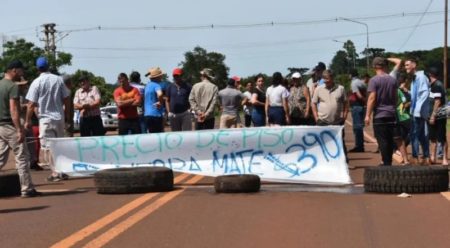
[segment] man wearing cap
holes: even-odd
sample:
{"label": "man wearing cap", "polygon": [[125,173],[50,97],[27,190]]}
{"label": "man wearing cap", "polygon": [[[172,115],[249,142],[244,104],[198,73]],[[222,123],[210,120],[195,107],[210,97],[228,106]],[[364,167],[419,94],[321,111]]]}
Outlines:
{"label": "man wearing cap", "polygon": [[80,111],[80,136],[101,136],[105,134],[105,131],[101,117],[100,105],[101,97],[99,90],[96,86],[92,86],[89,80],[86,76],[82,76],[79,80],[81,86],[75,93],[73,102],[75,109]]}
{"label": "man wearing cap", "polygon": [[118,76],[118,81],[120,85],[115,89],[113,94],[115,102],[118,108],[118,123],[119,135],[137,134],[141,134],[141,129],[139,121],[139,117],[137,107],[141,105],[141,96],[138,89],[135,88],[130,85],[127,74],[121,72]]}
{"label": "man wearing cap", "polygon": [[428,99],[430,92],[430,83],[428,78],[423,71],[417,71],[418,60],[411,58],[405,59],[405,67],[406,71],[413,79],[411,86],[411,104],[410,109],[412,124],[410,136],[411,137],[412,151],[412,164],[419,164],[419,143],[422,148],[423,161],[421,163],[426,165],[430,164],[428,125],[427,121],[430,116],[430,105]]}
{"label": "man wearing cap", "polygon": [[170,123],[171,129],[173,131],[192,131],[192,123],[191,116],[189,111],[190,107],[189,100],[189,96],[192,89],[191,85],[183,81],[182,77],[183,73],[181,68],[175,68],[172,74],[174,79],[174,83],[169,85],[167,89],[167,95],[166,106]]}
{"label": "man wearing cap", "polygon": [[9,156],[9,150],[11,149],[14,153],[16,161],[16,168],[18,172],[20,181],[22,197],[34,197],[42,194],[35,190],[31,177],[30,172],[29,156],[27,148],[24,142],[25,138],[25,131],[20,122],[19,97],[19,92],[18,87],[13,81],[19,81],[23,75],[23,65],[20,61],[16,60],[8,64],[4,77],[0,82],[0,164],[0,170],[6,163]]}
{"label": "man wearing cap", "polygon": [[312,98],[316,88],[319,86],[324,84],[324,80],[322,78],[323,71],[326,70],[326,65],[322,62],[318,62],[318,64],[313,68],[312,73],[313,73],[311,77],[307,82],[307,86],[309,90],[310,94],[311,99]]}
{"label": "man wearing cap", "polygon": [[216,106],[218,94],[218,87],[211,82],[214,81],[214,74],[212,70],[207,67],[200,72],[202,81],[194,85],[191,92],[189,96],[189,101],[192,109],[197,117],[196,122],[196,130],[214,129],[215,118],[214,117],[214,111]]}
{"label": "man wearing cap", "polygon": [[363,133],[364,125],[364,120],[366,109],[366,101],[367,87],[365,83],[358,77],[359,75],[357,69],[351,69],[349,76],[351,80],[351,90],[352,92],[349,99],[351,110],[353,126],[353,132],[355,140],[355,147],[348,152],[364,152],[364,137]]}
{"label": "man wearing cap", "polygon": [[392,161],[394,138],[396,131],[396,116],[397,94],[398,85],[395,78],[394,78],[387,73],[387,65],[388,67],[387,59],[379,57],[375,57],[373,61],[373,67],[375,70],[376,75],[370,79],[367,91],[369,95],[368,96],[367,109],[365,117],[365,122],[366,126],[369,126],[372,113],[373,113],[373,126],[374,132],[382,158],[382,165],[388,166],[392,165]]}
{"label": "man wearing cap", "polygon": [[222,114],[220,118],[220,129],[227,128],[238,127],[239,122],[238,121],[238,115],[240,106],[244,104],[247,99],[245,97],[236,87],[237,84],[234,78],[229,78],[226,88],[219,91],[218,96],[222,111]]}
{"label": "man wearing cap", "polygon": [[32,82],[26,97],[29,102],[28,104],[26,125],[27,129],[31,127],[31,119],[36,107],[38,107],[39,119],[39,128],[41,147],[43,158],[49,165],[52,172],[47,181],[54,182],[69,178],[64,173],[57,173],[47,138],[51,138],[64,137],[66,118],[70,117],[70,94],[66,87],[62,78],[49,72],[49,67],[48,60],[44,57],[39,57],[36,62],[36,66],[41,75]]}
{"label": "man wearing cap", "polygon": [[146,126],[149,133],[157,133],[164,132],[164,125],[163,121],[164,113],[164,105],[163,92],[160,84],[162,80],[163,72],[159,67],[149,69],[148,75],[150,79],[145,88],[144,105],[144,114],[146,122]]}

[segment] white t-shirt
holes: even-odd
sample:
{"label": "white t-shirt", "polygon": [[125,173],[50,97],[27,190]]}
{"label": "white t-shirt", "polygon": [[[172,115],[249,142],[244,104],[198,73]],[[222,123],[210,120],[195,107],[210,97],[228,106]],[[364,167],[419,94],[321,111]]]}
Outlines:
{"label": "white t-shirt", "polygon": [[[250,104],[243,106],[243,110],[246,115],[251,115],[252,111],[252,105]],[[247,91],[246,90],[243,94],[245,98],[247,98],[250,103],[251,100],[251,96],[252,96],[251,92]]]}
{"label": "white t-shirt", "polygon": [[266,92],[266,96],[269,100],[269,102],[270,106],[275,107],[279,107],[283,106],[283,99],[288,98],[289,96],[289,92],[284,86],[280,85],[276,86],[277,87],[271,86],[269,87]]}

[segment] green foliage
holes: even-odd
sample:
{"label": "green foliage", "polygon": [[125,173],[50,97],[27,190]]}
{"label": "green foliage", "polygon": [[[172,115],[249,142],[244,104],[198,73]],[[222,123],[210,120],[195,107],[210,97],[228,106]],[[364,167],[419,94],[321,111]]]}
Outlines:
{"label": "green foliage", "polygon": [[335,56],[333,57],[332,62],[330,66],[331,70],[335,73],[335,75],[347,73],[349,72],[350,66],[347,52],[342,50],[338,50],[340,51],[337,51]]}
{"label": "green foliage", "polygon": [[72,94],[80,87],[79,83],[82,76],[84,76],[88,78],[91,84],[97,86],[101,94],[101,105],[103,106],[107,104],[108,103],[113,101],[113,92],[116,86],[115,85],[107,84],[104,78],[102,77],[96,76],[92,73],[88,71],[82,70],[78,70],[72,75],[71,76],[72,80],[72,84],[71,91],[72,89]]}
{"label": "green foliage", "polygon": [[[0,70],[3,72],[10,61],[17,59],[22,61],[26,67],[25,73],[25,77],[27,80],[31,80],[37,77],[40,74],[35,66],[35,62],[37,58],[41,56],[45,56],[45,51],[40,48],[35,46],[34,44],[23,39],[19,39],[15,41],[11,41],[7,42],[3,45],[4,51],[0,59]],[[56,72],[63,66],[71,64],[72,55],[67,53],[59,52],[56,57],[56,59],[47,56],[49,60],[51,67],[56,69]]]}
{"label": "green foliage", "polygon": [[185,76],[187,76],[189,81],[193,84],[200,82],[200,71],[205,68],[210,68],[214,72],[216,77],[213,83],[215,83],[220,89],[225,87],[228,77],[229,68],[225,64],[225,55],[215,52],[208,52],[203,48],[198,46],[193,49],[193,51],[189,51],[184,54],[185,60],[180,63],[184,72]]}

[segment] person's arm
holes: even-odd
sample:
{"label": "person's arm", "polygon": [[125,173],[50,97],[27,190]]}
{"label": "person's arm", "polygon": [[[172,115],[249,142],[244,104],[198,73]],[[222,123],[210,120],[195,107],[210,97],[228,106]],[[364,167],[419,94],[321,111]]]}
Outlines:
{"label": "person's arm", "polygon": [[370,125],[370,118],[372,114],[375,105],[376,99],[376,93],[374,92],[370,92],[369,95],[368,99],[367,108],[365,119],[365,123],[367,127],[368,126]]}
{"label": "person's arm", "polygon": [[25,124],[25,128],[27,129],[31,128],[31,119],[37,105],[35,102],[29,100],[27,108]]}
{"label": "person's arm", "polygon": [[191,109],[191,110],[195,112],[195,114],[197,114],[198,106],[196,102],[196,89],[193,87],[191,90],[191,91],[189,95],[189,101]]}
{"label": "person's arm", "polygon": [[344,90],[343,99],[343,106],[342,121],[342,125],[344,125],[348,115],[349,109],[349,102],[345,92]]}
{"label": "person's arm", "polygon": [[20,119],[19,108],[20,103],[19,103],[18,99],[11,99],[9,100],[10,106],[10,111],[13,124],[17,132],[17,140],[19,143],[23,142],[25,137],[24,132],[24,130],[20,123]]}
{"label": "person's arm", "polygon": [[141,106],[141,95],[138,89],[134,88],[133,89],[134,93],[134,97],[131,99],[129,100],[132,100],[130,104],[131,106],[135,106],[137,107]]}
{"label": "person's arm", "polygon": [[99,91],[97,87],[93,86],[92,90],[94,91],[94,102],[90,104],[89,103],[89,108],[96,108],[100,107],[101,101],[101,96]]}
{"label": "person's arm", "polygon": [[303,87],[303,95],[305,96],[306,100],[306,108],[304,118],[308,119],[310,115],[311,103],[311,98],[309,92],[309,88],[307,87]]}
{"label": "person's arm", "polygon": [[268,96],[267,95],[266,100],[264,107],[265,106],[264,110],[265,108],[266,123],[268,124],[267,120],[269,115],[268,114],[268,110],[270,105],[270,101]]}
{"label": "person's arm", "polygon": [[74,106],[74,109],[77,110],[82,110],[84,106],[82,106],[84,105],[80,103],[79,96],[79,91],[78,89],[75,93],[73,102]]}
{"label": "person's arm", "polygon": [[431,125],[434,125],[435,124],[436,116],[438,109],[441,106],[441,102],[440,98],[435,98],[434,101],[432,115],[431,113],[430,119],[429,121]]}
{"label": "person's arm", "polygon": [[254,106],[265,106],[265,103],[261,102],[257,100],[257,93],[253,93],[252,95],[251,102]]}
{"label": "person's arm", "polygon": [[288,98],[286,97],[285,96],[282,100],[283,106],[284,112],[285,110],[285,115],[286,123],[289,124],[291,123],[289,112]]}
{"label": "person's arm", "polygon": [[216,106],[218,99],[218,89],[215,85],[215,87],[213,87],[213,93],[211,103],[208,107],[208,109],[206,109],[205,114],[204,112],[205,117],[211,115],[209,114],[214,114],[214,110]]}

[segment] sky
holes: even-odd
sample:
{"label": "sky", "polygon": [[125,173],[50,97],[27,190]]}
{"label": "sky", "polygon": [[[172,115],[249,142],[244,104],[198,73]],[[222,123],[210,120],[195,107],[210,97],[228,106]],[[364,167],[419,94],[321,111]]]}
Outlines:
{"label": "sky", "polygon": [[128,74],[134,69],[145,75],[149,68],[158,66],[168,74],[184,60],[184,53],[199,45],[207,50],[221,53],[226,56],[225,63],[230,69],[229,74],[245,77],[260,73],[273,74],[276,70],[287,75],[289,67],[300,67],[313,68],[320,60],[328,65],[337,51],[342,48],[344,40],[352,40],[359,54],[367,45],[366,24],[369,31],[369,47],[383,48],[391,52],[399,52],[415,50],[425,50],[443,46],[444,34],[444,0],[379,0],[375,1],[355,0],[324,1],[284,0],[271,1],[267,0],[167,0],[161,1],[145,0],[79,0],[75,1],[53,0],[28,1],[2,0],[2,19],[7,21],[0,22],[0,33],[4,41],[19,38],[24,38],[40,47],[44,47],[42,25],[46,23],[55,23],[57,32],[57,50],[73,54],[72,65],[61,68],[61,72],[72,73],[79,69],[91,71],[96,75],[104,77],[108,83],[115,83],[118,74],[124,72]]}

